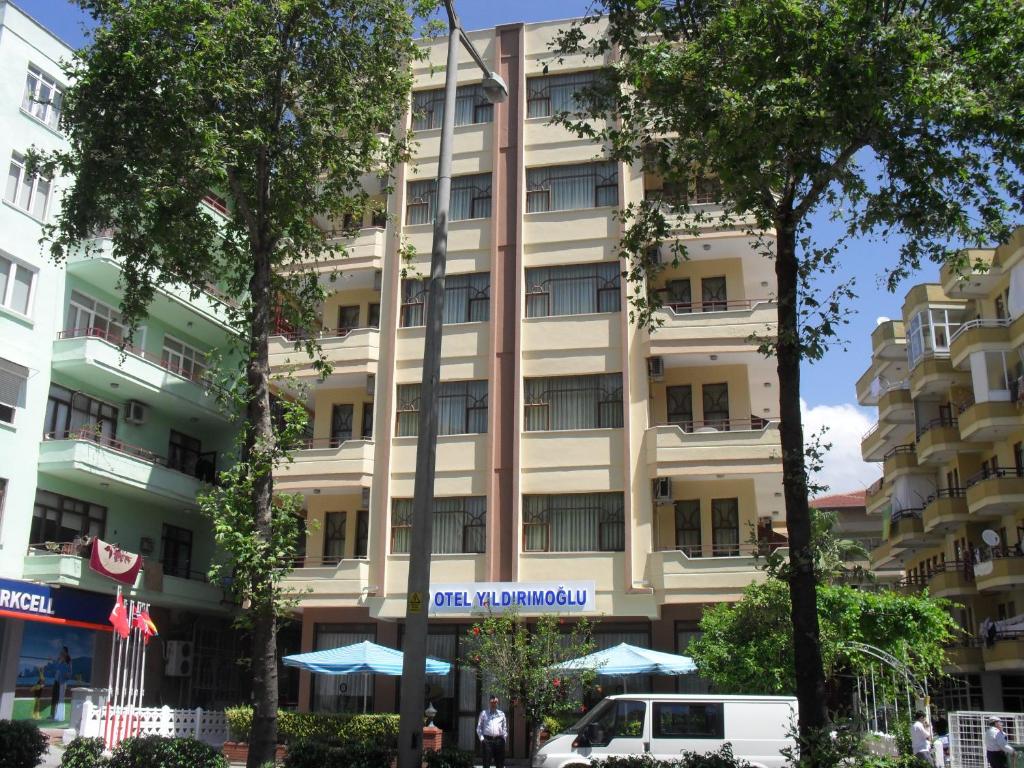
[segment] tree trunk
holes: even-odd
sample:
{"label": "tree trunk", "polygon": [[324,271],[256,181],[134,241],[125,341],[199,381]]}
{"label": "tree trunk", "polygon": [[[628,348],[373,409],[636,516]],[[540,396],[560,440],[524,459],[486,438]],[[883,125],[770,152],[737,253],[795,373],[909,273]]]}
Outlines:
{"label": "tree trunk", "polygon": [[[254,586],[252,600],[253,617],[252,652],[253,705],[254,709],[247,768],[257,768],[274,761],[277,739],[278,678],[277,674],[276,617],[273,601],[273,577],[269,568]],[[269,251],[254,252],[254,271],[250,282],[251,312],[249,356],[246,366],[248,393],[245,451],[247,455],[268,450],[274,438],[270,404],[269,381],[268,339],[271,317],[271,261]],[[271,472],[253,478],[252,500],[256,537],[265,546],[271,542],[273,478]]]}
{"label": "tree trunk", "polygon": [[798,308],[798,266],[796,254],[795,226],[790,220],[777,222],[776,274],[778,285],[778,325],[777,368],[780,385],[780,431],[783,467],[783,476],[790,554],[789,582],[791,598],[796,688],[799,711],[799,734],[805,748],[801,755],[803,764],[809,766],[820,765],[814,754],[807,754],[807,747],[815,742],[814,735],[826,727],[828,721],[816,599],[816,582],[813,557],[800,399],[800,371],[801,355]]}

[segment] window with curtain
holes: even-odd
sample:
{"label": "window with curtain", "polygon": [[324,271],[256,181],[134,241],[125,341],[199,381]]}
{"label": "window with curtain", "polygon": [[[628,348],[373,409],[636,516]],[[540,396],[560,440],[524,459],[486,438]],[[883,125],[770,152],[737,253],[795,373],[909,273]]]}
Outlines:
{"label": "window with curtain", "polygon": [[[482,84],[458,86],[456,94],[455,126],[474,124],[489,123],[493,121],[493,104],[487,99]],[[412,130],[421,130],[438,129],[442,127],[444,110],[444,88],[413,92],[412,97]]]}
{"label": "window with curtain", "polygon": [[25,264],[0,254],[0,305],[19,314],[28,316],[32,307],[37,275],[37,270]]}
{"label": "window with curtain", "polygon": [[622,373],[525,379],[525,431],[570,430],[574,429],[619,428],[623,427]]}
{"label": "window with curtain", "polygon": [[726,278],[722,276],[703,278],[701,282],[702,294],[702,311],[706,312],[713,311],[725,311],[728,307],[728,299],[726,285]]}
{"label": "window with curtain", "polygon": [[667,282],[665,290],[665,295],[664,303],[668,305],[677,313],[688,313],[692,311],[692,301],[691,284],[689,279],[675,279]]}
{"label": "window with curtain", "polygon": [[[438,435],[487,433],[487,380],[465,381],[441,382],[438,389],[439,410],[438,417]],[[397,437],[418,436],[420,397],[420,384],[398,385],[397,392]]]}
{"label": "window with curtain", "polygon": [[618,205],[618,165],[613,161],[587,164],[527,169],[527,213],[590,208]]}
{"label": "window with curtain", "polygon": [[739,541],[739,528],[738,499],[734,498],[712,499],[712,531],[715,556],[736,556],[740,554]]}
{"label": "window with curtain", "polygon": [[119,412],[117,407],[51,383],[47,404],[44,428],[44,437],[55,439],[92,439],[103,442],[115,439]]}
{"label": "window with curtain", "polygon": [[22,209],[38,220],[45,220],[51,191],[51,179],[29,174],[25,166],[25,156],[17,152],[12,152],[8,178],[5,193],[5,200],[13,205]]}
{"label": "window with curtain", "polygon": [[605,262],[593,264],[532,268],[526,270],[526,303],[527,317],[541,317],[613,312],[619,311],[621,268],[617,262]]}
{"label": "window with curtain", "polygon": [[345,441],[352,439],[353,431],[354,406],[351,404],[334,404],[332,407],[331,422],[331,446],[334,447],[340,446]]}
{"label": "window with curtain", "polygon": [[701,511],[699,499],[677,501],[674,506],[676,533],[676,547],[690,557],[702,557],[701,536]]}
{"label": "window with curtain", "polygon": [[29,372],[29,368],[0,357],[0,421],[13,424],[15,420],[16,408],[24,408]]}
{"label": "window with curtain", "polygon": [[22,110],[44,123],[54,130],[58,129],[64,93],[64,87],[51,76],[35,65],[29,64],[26,80],[26,86],[22,103]]}
{"label": "window with curtain", "polygon": [[[322,712],[340,712],[359,713],[363,711],[365,695],[367,702],[367,711],[373,712],[373,691],[374,675],[357,673],[344,675],[313,675],[313,711]],[[360,625],[316,624],[314,631],[314,650],[326,650],[346,646],[365,641],[375,641],[376,635],[373,626]]]}
{"label": "window with curtain", "polygon": [[667,417],[669,425],[678,425],[685,431],[689,432],[693,431],[693,408],[692,385],[679,385],[666,387],[667,403]]}
{"label": "window with curtain", "polygon": [[524,551],[545,552],[624,551],[624,502],[622,492],[602,493],[524,496],[524,518],[523,543]]}
{"label": "window with curtain", "polygon": [[[453,177],[451,181],[451,195],[449,221],[486,218],[491,217],[491,173],[478,174]],[[407,191],[407,210],[406,223],[409,225],[433,223],[436,204],[436,178],[408,182]]]}
{"label": "window with curtain", "polygon": [[730,422],[728,383],[716,383],[702,385],[703,413],[703,420],[705,425],[714,427],[720,430],[729,430]]}
{"label": "window with curtain", "polygon": [[596,82],[598,69],[574,73],[546,75],[527,78],[527,118],[547,117],[564,112],[577,113],[583,106],[577,100],[576,95]]}
{"label": "window with curtain", "polygon": [[341,561],[345,556],[345,549],[347,522],[347,512],[343,511],[326,512],[324,527],[323,552],[323,560],[325,564],[335,564]]}
{"label": "window with curtain", "polygon": [[364,559],[368,556],[369,510],[357,510],[356,527],[356,539],[355,544],[354,557],[360,559]]}
{"label": "window with curtain", "polygon": [[[442,320],[442,324],[449,324],[485,321],[489,320],[489,304],[490,274],[486,272],[450,275],[446,277],[445,284],[444,310]],[[428,281],[424,279],[404,279],[402,283],[402,298],[400,327],[422,326],[425,322],[428,293]]]}
{"label": "window with curtain", "polygon": [[[482,496],[435,498],[433,502],[432,553],[437,554],[466,553],[483,553],[485,549],[486,497]],[[392,499],[392,545],[391,550],[393,554],[408,554],[412,527],[413,499]]]}
{"label": "window with curtain", "polygon": [[42,490],[36,490],[30,534],[30,543],[37,544],[50,541],[59,542],[71,542],[75,539],[86,536],[97,537],[104,537],[107,508],[102,506]]}

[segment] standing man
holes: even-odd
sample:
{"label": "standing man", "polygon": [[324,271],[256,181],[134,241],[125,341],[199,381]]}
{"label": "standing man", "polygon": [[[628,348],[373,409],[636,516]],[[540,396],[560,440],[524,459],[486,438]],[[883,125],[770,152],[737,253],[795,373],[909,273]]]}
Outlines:
{"label": "standing man", "polygon": [[923,765],[934,766],[931,751],[931,742],[932,736],[931,731],[927,724],[927,719],[925,713],[919,710],[914,715],[914,721],[911,728],[912,749],[915,759]]}
{"label": "standing man", "polygon": [[491,695],[489,699],[489,707],[481,712],[479,716],[476,731],[482,747],[483,768],[489,768],[493,764],[497,768],[504,768],[505,749],[508,736],[508,725],[505,713],[498,708],[499,701],[497,695]]}
{"label": "standing man", "polygon": [[992,768],[1008,768],[1008,754],[1013,754],[1014,750],[1009,746],[1007,737],[1003,729],[1003,723],[999,717],[991,717],[985,735],[985,748],[988,765]]}

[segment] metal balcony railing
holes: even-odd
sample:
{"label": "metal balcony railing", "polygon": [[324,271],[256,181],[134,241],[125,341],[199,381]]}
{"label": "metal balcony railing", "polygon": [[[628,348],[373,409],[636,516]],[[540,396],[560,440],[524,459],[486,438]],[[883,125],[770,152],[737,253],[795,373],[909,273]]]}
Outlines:
{"label": "metal balcony railing", "polygon": [[120,330],[113,330],[94,327],[86,327],[61,330],[57,335],[58,340],[78,338],[97,338],[123,350],[127,353],[158,366],[169,372],[198,384],[203,384],[206,370],[205,364],[197,363],[188,370],[181,366],[163,359],[162,355],[156,355],[145,351],[140,347],[125,343],[124,336]]}

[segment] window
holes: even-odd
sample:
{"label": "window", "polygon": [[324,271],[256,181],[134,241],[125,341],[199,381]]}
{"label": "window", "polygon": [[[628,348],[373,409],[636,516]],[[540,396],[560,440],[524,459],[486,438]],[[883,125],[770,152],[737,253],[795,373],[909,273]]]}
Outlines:
{"label": "window", "polygon": [[[456,94],[455,126],[493,122],[493,105],[487,98],[481,84],[458,86]],[[442,127],[444,108],[444,88],[414,92],[412,102],[412,130],[428,130]]]}
{"label": "window", "polygon": [[726,280],[725,276],[715,277],[703,278],[701,282],[702,292],[702,311],[707,312],[720,311],[724,311],[728,308],[728,304],[726,286]]}
{"label": "window", "polygon": [[665,292],[666,296],[664,303],[671,307],[675,313],[688,313],[692,311],[692,303],[691,284],[689,279],[676,279],[668,281]]}
{"label": "window", "polygon": [[[373,711],[374,676],[361,673],[354,673],[343,675],[313,675],[312,709],[317,712],[343,712],[356,713],[364,711],[364,705]],[[314,624],[314,650],[325,650],[377,639],[373,625],[345,624],[318,624]]]}
{"label": "window", "polygon": [[720,180],[716,177],[701,175],[697,175],[693,182],[693,193],[690,203],[696,205],[708,205],[718,203],[722,197],[722,189]]}
{"label": "window", "polygon": [[325,517],[323,551],[323,561],[325,565],[336,564],[345,557],[345,550],[347,519],[347,512],[340,511],[338,512],[328,512]]}
{"label": "window", "polygon": [[964,309],[946,309],[932,308],[917,313],[911,318],[907,333],[907,350],[909,366],[913,367],[926,355],[944,355],[949,353],[949,341],[965,318]]}
{"label": "window", "polygon": [[576,94],[594,84],[597,78],[597,70],[580,72],[527,78],[527,118],[546,117],[565,112],[577,113],[582,105],[577,101]]}
{"label": "window", "polygon": [[538,431],[607,428],[621,428],[623,424],[622,377],[620,373],[594,375],[525,379],[525,431]]}
{"label": "window", "polygon": [[[442,323],[447,324],[489,321],[489,301],[490,275],[486,272],[446,276],[445,293]],[[424,279],[405,279],[402,284],[401,327],[423,326],[425,322],[428,293],[428,281]]]}
{"label": "window", "polygon": [[[489,218],[491,214],[491,173],[453,177],[451,181],[451,194],[449,220],[454,221],[483,218]],[[436,178],[416,181],[409,181],[407,191],[407,210],[406,223],[409,225],[433,223],[436,204]]]}
{"label": "window", "polygon": [[717,383],[702,385],[703,413],[704,426],[709,426],[719,430],[728,431],[730,427],[729,421],[730,417],[728,383]]}
{"label": "window", "polygon": [[334,404],[332,407],[331,426],[331,446],[334,447],[340,446],[345,441],[352,439],[353,429],[354,406],[350,404]]}
{"label": "window", "polygon": [[527,170],[527,213],[590,208],[618,205],[618,167],[615,161],[577,165],[536,168]]}
{"label": "window", "polygon": [[46,542],[70,542],[85,536],[104,537],[107,509],[102,506],[42,490],[37,490],[31,527],[30,540],[34,545]]}
{"label": "window", "polygon": [[684,500],[675,502],[676,547],[690,557],[702,557],[701,536],[701,512],[699,500]]}
{"label": "window", "polygon": [[524,551],[576,552],[581,551],[624,551],[624,505],[622,493],[593,493],[586,494],[542,495],[524,496]]}
{"label": "window", "polygon": [[340,306],[338,312],[337,336],[341,336],[345,335],[350,331],[359,327],[359,313],[360,308],[357,304],[356,306]]}
{"label": "window", "polygon": [[366,440],[373,440],[373,420],[374,406],[373,402],[363,402],[362,409],[361,439]]}
{"label": "window", "polygon": [[356,536],[354,558],[367,559],[368,551],[369,510],[358,510],[356,521]]}
{"label": "window", "polygon": [[191,578],[192,541],[193,535],[191,530],[168,524],[164,524],[162,529],[161,548],[161,561],[165,574],[182,578]]}
{"label": "window", "polygon": [[15,420],[16,409],[25,406],[25,397],[28,374],[28,368],[0,357],[0,422],[13,424]]}
{"label": "window", "polygon": [[[487,380],[471,380],[469,381],[441,382],[438,391],[439,408],[438,419],[438,435],[487,433]],[[398,385],[397,397],[398,401],[397,437],[413,437],[418,435],[420,384]]]}
{"label": "window", "polygon": [[368,328],[380,328],[380,303],[370,303],[368,306]]}
{"label": "window", "polygon": [[[481,553],[485,552],[486,496],[435,498],[433,504],[432,546],[431,551],[435,554],[466,553]],[[394,499],[392,510],[392,554],[405,554],[409,553],[413,511],[413,499]]]}
{"label": "window", "polygon": [[30,175],[26,172],[24,155],[12,151],[12,155],[5,195],[5,200],[15,206],[27,212],[35,218],[41,220],[45,220],[51,188],[51,180],[37,175]]}
{"label": "window", "polygon": [[206,369],[206,358],[205,353],[169,335],[165,335],[161,357],[161,365],[168,370],[179,375],[192,380],[200,378]]}
{"label": "window", "polygon": [[652,713],[653,738],[692,739],[724,739],[723,703],[654,702]]}
{"label": "window", "polygon": [[646,711],[646,702],[627,700],[606,700],[609,704],[603,708],[586,727],[586,736],[591,746],[596,747],[608,746],[615,738],[642,738]]}
{"label": "window", "polygon": [[215,452],[203,453],[200,440],[172,429],[169,436],[168,453],[168,467],[194,477],[212,482],[215,466]]}
{"label": "window", "polygon": [[63,87],[52,77],[48,75],[36,66],[30,64],[28,68],[25,93],[23,98],[22,109],[55,130],[58,129],[64,91]]}
{"label": "window", "polygon": [[98,441],[110,441],[115,439],[118,416],[118,409],[114,406],[70,390],[55,384],[51,384],[47,405],[44,428],[44,437],[56,439],[94,439]]}
{"label": "window", "polygon": [[526,303],[527,317],[541,317],[586,314],[619,311],[621,267],[615,261],[595,264],[536,268],[526,269]]}
{"label": "window", "polygon": [[70,297],[66,317],[65,334],[71,336],[96,336],[107,340],[115,344],[121,344],[125,335],[120,313],[112,307],[77,291],[72,290]]}
{"label": "window", "polygon": [[688,385],[679,385],[666,387],[668,424],[680,426],[685,432],[692,432],[694,427],[693,418],[693,409],[692,386]]}
{"label": "window", "polygon": [[34,292],[37,271],[22,263],[0,254],[0,305],[19,314],[26,316],[30,314]]}
{"label": "window", "polygon": [[727,499],[712,499],[712,517],[713,555],[718,556],[739,556],[739,536],[738,499],[734,498]]}

